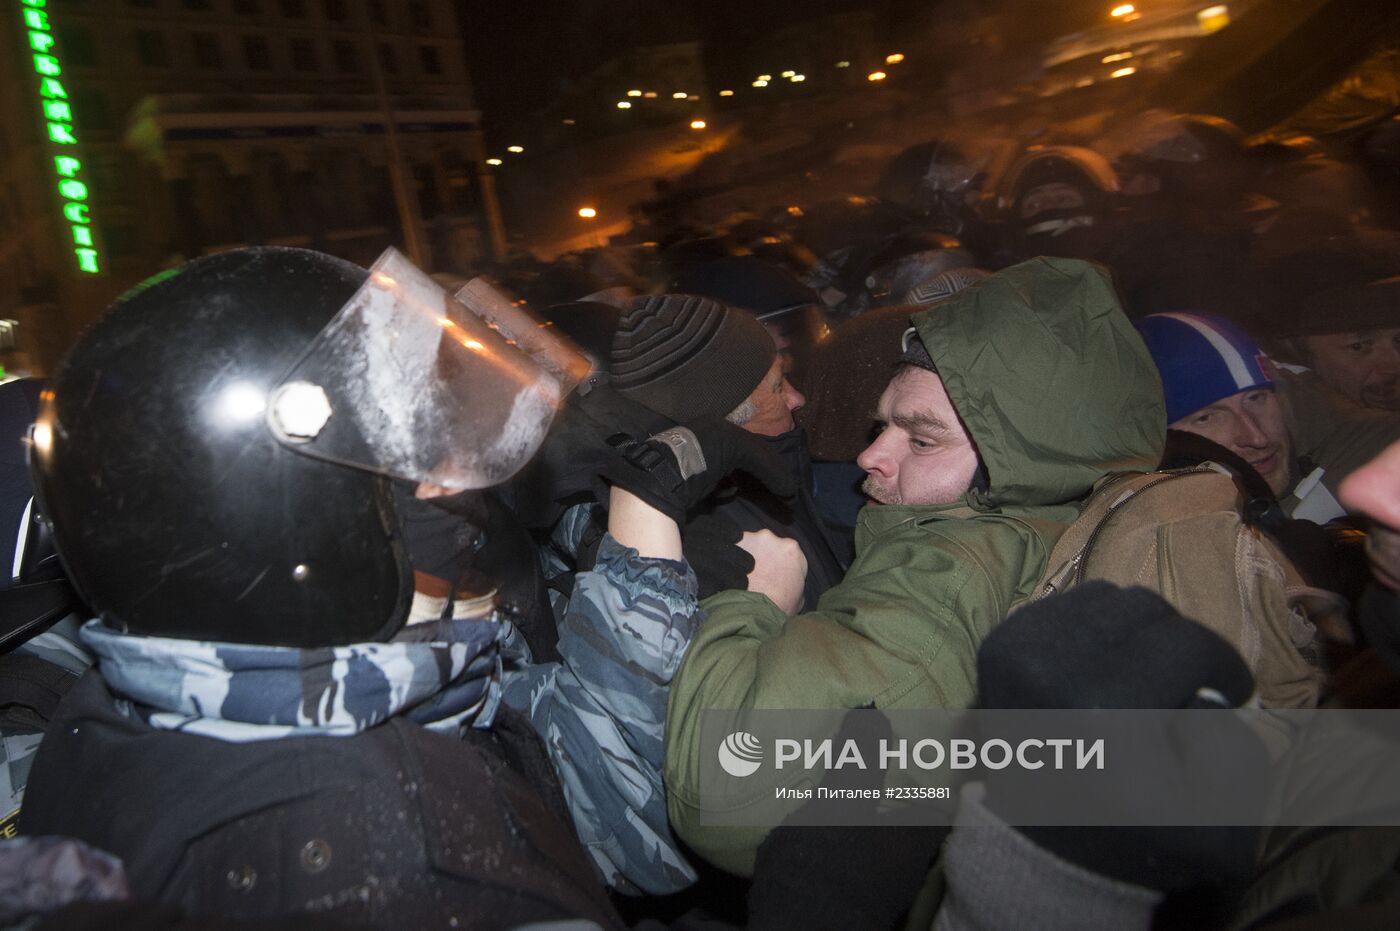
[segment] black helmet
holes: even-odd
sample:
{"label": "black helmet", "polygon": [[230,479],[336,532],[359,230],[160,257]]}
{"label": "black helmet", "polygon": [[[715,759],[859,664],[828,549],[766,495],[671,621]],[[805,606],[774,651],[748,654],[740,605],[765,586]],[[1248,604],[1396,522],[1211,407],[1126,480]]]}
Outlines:
{"label": "black helmet", "polygon": [[260,413],[240,409],[240,399],[269,394],[367,277],[360,267],[316,252],[259,247],[217,254],[155,276],[125,295],[78,341],[54,377],[34,432],[33,465],[42,502],[70,577],[106,623],[126,631],[178,638],[313,647],[391,638],[406,618],[412,584],[385,478],[297,453],[276,439]]}

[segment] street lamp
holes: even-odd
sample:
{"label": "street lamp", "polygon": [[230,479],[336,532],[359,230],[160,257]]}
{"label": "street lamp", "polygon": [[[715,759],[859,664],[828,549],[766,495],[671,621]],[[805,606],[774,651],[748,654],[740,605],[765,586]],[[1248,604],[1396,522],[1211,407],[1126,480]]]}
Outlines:
{"label": "street lamp", "polygon": [[867,80],[871,82],[877,82],[885,80],[887,76],[885,72],[881,71],[875,71],[867,75]]}
{"label": "street lamp", "polygon": [[520,154],[524,152],[524,147],[517,145],[512,145],[507,148],[507,151],[514,154]]}
{"label": "street lamp", "polygon": [[905,57],[903,53],[893,53],[886,56],[885,61],[888,64],[896,64],[904,61]]}
{"label": "street lamp", "polygon": [[1115,7],[1110,10],[1110,16],[1116,18],[1122,18],[1137,11],[1135,7],[1132,3],[1127,3]]}
{"label": "street lamp", "polygon": [[706,121],[700,119],[696,119],[691,121],[689,125],[692,130],[702,130],[706,128]]}
{"label": "street lamp", "polygon": [[486,160],[486,164],[492,166],[500,166],[504,163],[500,158],[490,158]]}
{"label": "street lamp", "polygon": [[624,110],[629,109],[633,106],[629,101],[623,100],[617,102],[616,107]]}
{"label": "street lamp", "polygon": [[719,96],[724,97],[730,97],[734,95],[734,91],[729,89],[719,90]]}
{"label": "street lamp", "polygon": [[687,93],[684,91],[677,91],[672,94],[672,99],[684,99],[687,97]]}
{"label": "street lamp", "polygon": [[585,206],[578,209],[578,217],[585,219],[592,219],[597,216],[597,212],[595,208],[589,206]]}

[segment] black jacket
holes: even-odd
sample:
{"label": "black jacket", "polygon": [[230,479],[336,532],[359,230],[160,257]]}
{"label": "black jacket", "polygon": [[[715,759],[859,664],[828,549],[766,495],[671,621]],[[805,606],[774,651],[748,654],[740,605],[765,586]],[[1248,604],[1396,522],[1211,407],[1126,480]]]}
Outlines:
{"label": "black jacket", "polygon": [[62,702],[33,767],[20,825],[23,833],[72,835],[122,858],[136,899],[173,905],[192,915],[252,918],[315,910],[357,926],[493,928],[572,917],[590,918],[609,928],[619,923],[571,828],[560,791],[537,739],[525,724],[505,713],[492,732],[473,731],[459,741],[396,717],[352,737],[303,737],[240,744],[150,727],[116,712],[113,696],[97,672],[90,672]]}

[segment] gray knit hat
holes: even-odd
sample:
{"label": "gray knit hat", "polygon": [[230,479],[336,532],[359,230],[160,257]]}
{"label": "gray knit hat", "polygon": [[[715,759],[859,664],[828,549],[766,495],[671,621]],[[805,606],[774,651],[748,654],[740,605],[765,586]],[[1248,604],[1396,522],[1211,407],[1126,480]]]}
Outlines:
{"label": "gray knit hat", "polygon": [[758,386],[776,358],[776,346],[765,328],[746,312],[735,310],[711,299],[689,295],[672,294],[637,298],[620,318],[611,349],[611,385],[620,393],[682,424],[702,415],[728,415]]}

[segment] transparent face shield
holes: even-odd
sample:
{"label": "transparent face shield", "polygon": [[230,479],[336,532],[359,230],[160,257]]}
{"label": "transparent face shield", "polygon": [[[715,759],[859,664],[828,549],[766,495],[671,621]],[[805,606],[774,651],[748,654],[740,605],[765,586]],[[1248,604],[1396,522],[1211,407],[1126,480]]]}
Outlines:
{"label": "transparent face shield", "polygon": [[375,262],[366,280],[272,393],[266,419],[280,442],[304,454],[455,492],[494,486],[512,477],[535,454],[564,398],[590,371],[590,362],[555,331],[548,330],[481,279],[474,279],[453,295],[391,247]]}

